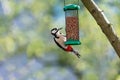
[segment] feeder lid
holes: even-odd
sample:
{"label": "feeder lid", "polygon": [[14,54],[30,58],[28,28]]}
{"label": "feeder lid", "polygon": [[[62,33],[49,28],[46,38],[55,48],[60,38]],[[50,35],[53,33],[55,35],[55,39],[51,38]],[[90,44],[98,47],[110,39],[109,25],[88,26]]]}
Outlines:
{"label": "feeder lid", "polygon": [[73,4],[69,4],[65,6],[64,7],[64,11],[69,10],[79,10],[80,8],[80,6],[78,5]]}

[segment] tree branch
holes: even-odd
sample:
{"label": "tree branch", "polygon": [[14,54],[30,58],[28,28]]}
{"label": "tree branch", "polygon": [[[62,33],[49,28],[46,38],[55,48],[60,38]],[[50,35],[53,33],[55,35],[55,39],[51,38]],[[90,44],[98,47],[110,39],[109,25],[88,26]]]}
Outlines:
{"label": "tree branch", "polygon": [[100,26],[101,29],[108,39],[111,44],[115,50],[117,54],[119,57],[120,59],[120,40],[119,39],[112,28],[113,27],[108,20],[101,9],[97,6],[93,0],[81,0],[84,5],[88,10],[94,18],[99,26]]}

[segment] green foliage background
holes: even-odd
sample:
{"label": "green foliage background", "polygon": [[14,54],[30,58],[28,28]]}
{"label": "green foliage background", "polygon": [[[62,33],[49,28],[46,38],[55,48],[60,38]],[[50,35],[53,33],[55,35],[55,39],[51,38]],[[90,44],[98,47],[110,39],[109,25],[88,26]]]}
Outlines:
{"label": "green foliage background", "polygon": [[[89,13],[81,2],[80,0],[80,4],[81,8],[79,12],[79,16],[80,22],[79,20],[80,28],[80,39],[82,43],[82,45],[76,46],[73,47],[77,50],[78,50],[81,55],[81,58],[79,59],[75,56],[71,54],[69,54],[63,51],[57,47],[53,40],[53,36],[50,34],[50,30],[55,27],[63,27],[63,28],[62,32],[65,33],[64,28],[65,30],[64,13],[63,9],[64,3],[63,5],[63,0],[1,0],[0,3],[4,3],[9,7],[1,9],[0,14],[0,61],[4,61],[8,59],[13,57],[18,54],[27,54],[27,58],[30,59],[40,59],[48,58],[51,54],[55,59],[54,63],[58,66],[60,66],[64,68],[70,68],[71,71],[72,69],[72,73],[76,75],[77,79],[78,80],[119,80],[120,78],[120,66],[119,59],[106,37],[102,32],[98,25],[96,23],[92,16]],[[120,22],[119,24],[120,18],[120,1],[118,0],[95,0],[95,1],[99,7],[103,10],[108,19],[114,27],[113,27],[117,35],[120,37],[120,27],[119,29]],[[54,64],[49,62],[47,64],[48,66],[52,66]],[[35,74],[39,76],[39,72]],[[38,80],[42,79],[38,78]]]}

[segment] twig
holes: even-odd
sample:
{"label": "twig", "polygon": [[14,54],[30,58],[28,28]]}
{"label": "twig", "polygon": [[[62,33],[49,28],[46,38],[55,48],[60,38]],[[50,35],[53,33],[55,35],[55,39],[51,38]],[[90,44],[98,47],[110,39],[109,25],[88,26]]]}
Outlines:
{"label": "twig", "polygon": [[84,5],[88,10],[94,18],[99,26],[100,26],[101,29],[108,39],[111,44],[115,50],[117,54],[119,57],[120,59],[120,41],[116,34],[115,33],[112,27],[114,26],[112,25],[111,24],[106,17],[103,12],[105,12],[99,8],[93,0],[81,0]]}

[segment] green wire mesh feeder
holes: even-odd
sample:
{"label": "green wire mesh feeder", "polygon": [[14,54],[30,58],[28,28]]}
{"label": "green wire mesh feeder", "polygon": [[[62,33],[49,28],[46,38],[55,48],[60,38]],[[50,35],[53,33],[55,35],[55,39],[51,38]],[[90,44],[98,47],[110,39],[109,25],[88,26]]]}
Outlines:
{"label": "green wire mesh feeder", "polygon": [[64,8],[65,14],[66,28],[66,32],[67,42],[66,40],[65,45],[80,45],[81,43],[79,40],[79,22],[78,11],[80,8],[79,4],[78,6],[79,0],[64,0],[64,5],[65,3]]}

